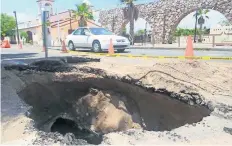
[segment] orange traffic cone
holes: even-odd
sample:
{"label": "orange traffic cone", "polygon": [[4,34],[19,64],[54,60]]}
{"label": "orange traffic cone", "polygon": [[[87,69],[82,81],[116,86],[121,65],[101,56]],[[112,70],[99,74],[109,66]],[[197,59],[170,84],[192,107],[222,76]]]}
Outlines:
{"label": "orange traffic cone", "polygon": [[22,43],[20,41],[19,45],[19,49],[22,49]]}
{"label": "orange traffic cone", "polygon": [[65,41],[62,41],[62,48],[61,53],[68,53],[68,51],[65,44]]}
{"label": "orange traffic cone", "polygon": [[6,42],[6,48],[11,48],[11,46],[8,40]]}
{"label": "orange traffic cone", "polygon": [[42,52],[45,52],[45,47],[43,46]]}
{"label": "orange traffic cone", "polygon": [[10,48],[11,47],[9,41],[8,40],[4,40],[2,43],[1,48]]}
{"label": "orange traffic cone", "polygon": [[194,56],[193,47],[192,37],[190,36],[188,36],[187,41],[187,46],[185,52],[185,57],[193,57]]}
{"label": "orange traffic cone", "polygon": [[6,48],[6,41],[4,39],[1,44],[1,48]]}
{"label": "orange traffic cone", "polygon": [[110,39],[110,45],[108,51],[109,54],[114,54],[114,49],[112,39]]}

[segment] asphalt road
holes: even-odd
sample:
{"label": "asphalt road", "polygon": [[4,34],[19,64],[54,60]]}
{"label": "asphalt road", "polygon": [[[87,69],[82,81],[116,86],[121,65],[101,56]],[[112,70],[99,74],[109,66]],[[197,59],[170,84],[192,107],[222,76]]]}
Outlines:
{"label": "asphalt road", "polygon": [[[163,56],[184,56],[184,50],[172,50],[156,49],[132,49],[134,50],[130,49],[132,50],[128,50],[128,53],[136,55],[146,55]],[[203,51],[195,50],[194,53],[194,55],[199,56],[216,56],[225,57],[232,56],[232,51],[207,51],[201,50]]]}
{"label": "asphalt road", "polygon": [[[13,46],[13,47],[8,49],[4,48],[1,48],[1,59],[2,63],[6,61],[8,61],[18,59],[23,59],[40,58],[44,58],[45,56],[45,54],[40,47],[25,47],[22,49],[18,49],[17,46]],[[145,55],[164,56],[184,56],[184,50],[173,50],[155,49],[130,49],[120,54],[126,54],[141,55]],[[195,56],[207,56],[228,57],[232,57],[232,51],[203,51],[195,50],[194,52]],[[66,53],[60,53],[60,50],[51,50],[53,49],[49,50],[49,57],[71,56],[74,54]],[[89,51],[85,51],[83,52],[87,52]],[[224,62],[224,60],[221,60],[222,61]],[[220,60],[216,60],[219,61],[221,61]]]}

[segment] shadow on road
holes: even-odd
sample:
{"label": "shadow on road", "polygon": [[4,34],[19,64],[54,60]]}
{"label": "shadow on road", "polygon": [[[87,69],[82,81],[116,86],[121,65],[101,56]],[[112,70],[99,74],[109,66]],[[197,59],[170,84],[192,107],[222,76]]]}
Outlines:
{"label": "shadow on road", "polygon": [[[81,52],[85,52],[94,53],[92,51],[88,50],[76,50],[76,51]],[[120,52],[120,53],[124,53],[122,54],[126,53],[130,53],[130,51],[123,51],[125,52]],[[100,53],[108,53],[108,51],[103,51]],[[117,52],[115,49],[115,53],[118,53],[119,53],[119,52]]]}
{"label": "shadow on road", "polygon": [[2,59],[7,59],[22,58],[29,58],[34,56],[38,54],[39,53],[21,53],[19,54],[1,54],[1,59],[4,60]]}

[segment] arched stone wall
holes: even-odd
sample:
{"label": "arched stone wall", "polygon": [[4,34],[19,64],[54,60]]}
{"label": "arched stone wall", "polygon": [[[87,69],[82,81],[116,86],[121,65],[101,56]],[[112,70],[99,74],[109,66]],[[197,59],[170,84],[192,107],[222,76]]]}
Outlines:
{"label": "arched stone wall", "polygon": [[[149,4],[136,5],[140,12],[139,17],[145,19],[151,26],[153,30],[154,39],[155,43],[167,43],[170,38],[171,40],[172,33],[176,28],[180,21],[186,16],[192,12],[197,10],[201,8],[206,9],[212,9],[220,12],[225,15],[226,18],[232,23],[232,0],[161,0],[157,2],[147,3]],[[113,10],[103,11],[100,12],[100,17],[99,21],[102,25],[112,31],[113,17],[116,16],[114,22],[114,27],[115,33],[119,34],[123,25],[127,24],[129,21],[124,19],[122,8],[111,9]]]}
{"label": "arched stone wall", "polygon": [[121,8],[115,8],[117,9],[113,9],[106,11],[101,11],[99,14],[99,23],[101,23],[101,25],[107,28],[107,29],[112,31],[113,25],[114,22],[114,32],[117,34],[119,34],[121,30],[121,29],[125,24],[127,20],[124,19],[123,12]]}

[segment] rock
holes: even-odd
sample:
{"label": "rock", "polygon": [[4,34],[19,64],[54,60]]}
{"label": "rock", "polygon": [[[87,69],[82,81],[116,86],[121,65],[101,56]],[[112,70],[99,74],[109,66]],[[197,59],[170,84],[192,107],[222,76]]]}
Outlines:
{"label": "rock", "polygon": [[194,102],[190,100],[189,101],[189,105],[193,106],[194,104]]}
{"label": "rock", "polygon": [[91,88],[90,89],[90,93],[94,95],[96,95],[99,91],[97,89]]}
{"label": "rock", "polygon": [[76,139],[74,134],[72,133],[68,133],[64,135],[66,136],[64,136],[61,134],[56,132],[52,133],[51,132],[49,133],[44,132],[40,131],[39,133],[38,131],[38,135],[37,138],[31,143],[34,145],[52,145],[60,143],[62,145],[90,145],[87,142],[87,141],[80,139]]}
{"label": "rock", "polygon": [[223,128],[224,132],[225,132],[231,135],[232,135],[232,128],[225,127]]}
{"label": "rock", "polygon": [[77,63],[92,62],[100,62],[100,59],[91,58],[77,57],[69,56],[71,57],[66,57],[65,60],[65,62],[70,63]]}
{"label": "rock", "polygon": [[64,140],[68,143],[74,140],[72,139],[75,139],[75,137],[73,133],[68,133],[64,136]]}
{"label": "rock", "polygon": [[107,94],[104,95],[107,97],[111,97],[111,95],[107,93]]}

